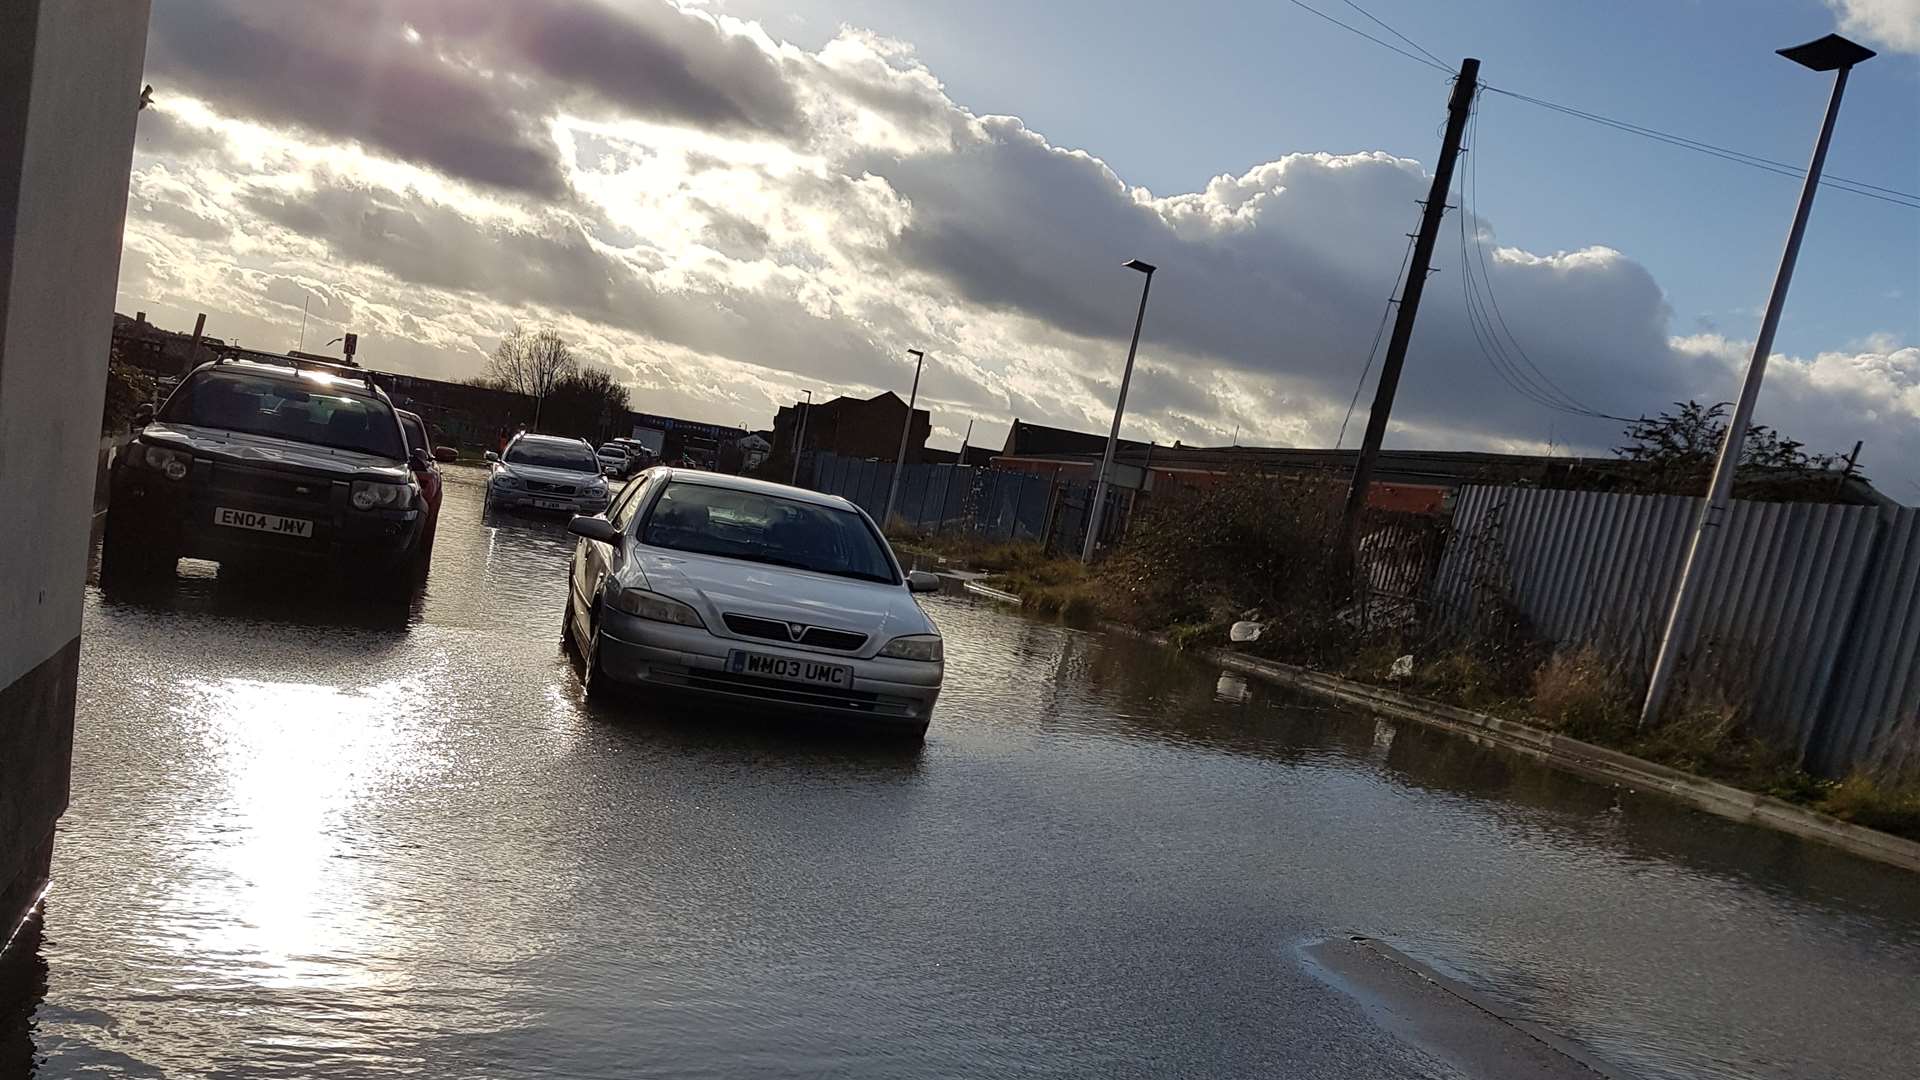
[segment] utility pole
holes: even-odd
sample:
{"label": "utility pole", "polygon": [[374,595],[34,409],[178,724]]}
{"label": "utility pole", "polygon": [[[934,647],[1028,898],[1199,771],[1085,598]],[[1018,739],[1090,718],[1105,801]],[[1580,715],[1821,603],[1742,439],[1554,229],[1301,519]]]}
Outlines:
{"label": "utility pole", "polygon": [[966,463],[967,452],[970,441],[970,436],[974,421],[970,419],[963,440],[958,459],[958,464],[964,466]]}
{"label": "utility pole", "polygon": [[1342,566],[1351,566],[1360,521],[1393,404],[1442,219],[1464,128],[1478,87],[1477,76],[1480,61],[1466,57],[1455,80],[1448,107],[1449,112],[1443,143],[1418,231],[1407,276],[1346,501],[1337,558]]}
{"label": "utility pole", "polygon": [[908,349],[908,353],[916,358],[916,368],[906,414],[887,500],[880,524],[884,532],[891,517],[892,510],[895,504],[902,474],[905,466],[905,454],[909,440],[917,394],[917,388],[924,362],[924,350]]}
{"label": "utility pole", "polygon": [[1877,54],[1836,34],[1782,50],[1777,53],[1812,70],[1836,72],[1830,96],[1783,252],[1736,406],[1727,426],[1711,480],[1707,500],[1700,510],[1638,721],[1642,730],[1658,720],[1676,670],[1693,641],[1702,584],[1711,576],[1718,545],[1711,540],[1726,514],[1735,476],[1823,168],[1849,73],[1854,65]]}
{"label": "utility pole", "polygon": [[800,406],[792,450],[790,486],[797,486],[797,477],[800,457],[804,443],[804,436],[808,411],[813,391],[809,389],[804,391],[806,398],[805,404]]}

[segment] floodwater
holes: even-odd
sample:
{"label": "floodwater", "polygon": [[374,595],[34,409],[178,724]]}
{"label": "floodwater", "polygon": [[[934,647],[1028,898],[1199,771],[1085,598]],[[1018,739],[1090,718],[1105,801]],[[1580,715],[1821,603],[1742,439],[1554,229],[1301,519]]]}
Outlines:
{"label": "floodwater", "polygon": [[61,826],[46,912],[0,981],[0,1076],[1139,1077],[1450,1077],[1450,1067],[1385,1032],[1302,961],[1302,944],[1344,933],[1372,935],[1462,980],[1634,1077],[1911,1078],[1920,1059],[1920,877],[1577,779],[1457,738],[1304,703],[1152,648],[1025,620],[961,595],[927,600],[948,641],[949,684],[925,746],[874,743],[695,708],[587,709],[557,642],[568,537],[553,523],[479,523],[475,474],[453,471],[428,595],[403,620],[382,622],[286,584],[221,582],[203,565],[167,594],[135,602],[89,597],[71,807]]}

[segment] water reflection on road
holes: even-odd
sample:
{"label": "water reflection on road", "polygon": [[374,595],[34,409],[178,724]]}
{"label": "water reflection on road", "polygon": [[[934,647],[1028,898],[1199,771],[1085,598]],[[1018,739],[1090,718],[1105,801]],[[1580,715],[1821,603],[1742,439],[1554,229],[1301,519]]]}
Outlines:
{"label": "water reflection on road", "polygon": [[[1559,775],[1458,739],[1301,703],[1154,649],[1019,619],[963,597],[928,600],[948,639],[950,682],[926,746],[900,746],[733,718],[711,708],[588,709],[557,643],[568,537],[555,523],[480,523],[476,477],[454,473],[428,593],[413,608],[376,617],[323,596],[223,582],[206,568],[157,597],[89,601],[71,810],[62,825],[43,937],[0,980],[0,1072],[34,1054],[41,1077],[87,1075],[1048,1076],[1448,1076],[1439,1064],[1387,1037],[1302,968],[1294,947],[1313,937],[1358,931],[1391,941],[1643,1076],[1909,1077],[1920,1046],[1910,1015],[1920,958],[1916,879],[1809,845]],[[38,1001],[28,1028],[6,1022],[8,994]]]}

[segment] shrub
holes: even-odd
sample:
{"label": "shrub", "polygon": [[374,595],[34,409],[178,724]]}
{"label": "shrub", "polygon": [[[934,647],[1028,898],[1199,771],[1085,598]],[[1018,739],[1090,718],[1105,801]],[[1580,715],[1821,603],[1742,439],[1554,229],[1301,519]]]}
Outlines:
{"label": "shrub", "polygon": [[1899,784],[1884,782],[1864,773],[1856,773],[1832,787],[1818,805],[1818,809],[1851,822],[1920,840],[1920,783]]}
{"label": "shrub", "polygon": [[1532,679],[1532,714],[1556,729],[1584,740],[1630,734],[1635,717],[1635,700],[1630,681],[1619,664],[1591,645],[1557,652],[1536,670]]}
{"label": "shrub", "polygon": [[156,392],[154,380],[146,371],[116,357],[110,359],[104,400],[101,430],[103,434],[121,434],[130,423],[135,409],[138,405],[152,401]]}

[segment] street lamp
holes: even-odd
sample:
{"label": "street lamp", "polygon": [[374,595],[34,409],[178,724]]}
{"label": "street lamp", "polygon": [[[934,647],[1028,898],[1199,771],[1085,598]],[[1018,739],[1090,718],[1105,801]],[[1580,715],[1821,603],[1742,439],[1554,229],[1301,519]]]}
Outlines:
{"label": "street lamp", "polygon": [[1642,729],[1658,720],[1682,653],[1694,635],[1701,584],[1711,576],[1710,538],[1725,516],[1735,475],[1821,174],[1850,69],[1877,53],[1837,35],[1830,34],[1814,41],[1777,51],[1781,55],[1812,70],[1836,72],[1823,121],[1739,397],[1717,457],[1706,504],[1700,512],[1651,675],[1639,722]]}
{"label": "street lamp", "polygon": [[904,455],[909,439],[915,404],[917,400],[917,387],[924,361],[924,351],[917,349],[908,349],[908,354],[916,358],[916,368],[905,421],[903,427],[888,497],[880,524],[884,531],[891,517],[905,463]]}
{"label": "street lamp", "polygon": [[797,486],[797,476],[800,457],[804,444],[803,439],[813,391],[809,389],[804,391],[806,401],[799,411],[792,450],[792,459],[790,477],[790,485]]}
{"label": "street lamp", "polygon": [[1118,438],[1153,274],[1158,268],[1136,258],[1124,264],[1126,268],[1138,271],[1145,275],[1139,307],[1120,387],[1111,431],[1093,491],[1082,555],[1083,563],[1090,563],[1095,549],[1109,477],[1116,451]]}

